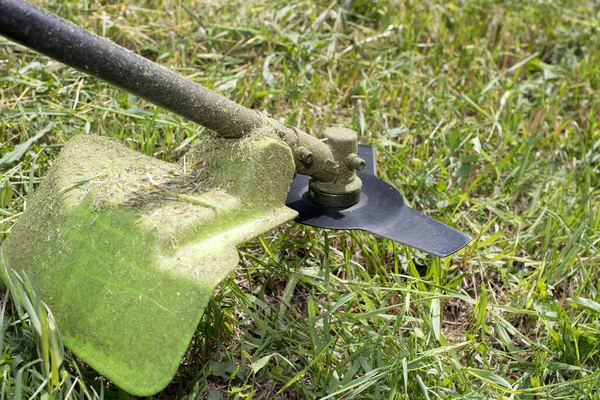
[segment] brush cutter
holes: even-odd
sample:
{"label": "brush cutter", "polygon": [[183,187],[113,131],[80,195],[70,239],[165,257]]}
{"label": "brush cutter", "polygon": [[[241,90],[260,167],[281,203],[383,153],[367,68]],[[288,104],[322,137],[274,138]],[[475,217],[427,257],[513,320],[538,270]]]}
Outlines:
{"label": "brush cutter", "polygon": [[198,123],[214,132],[195,141],[181,163],[173,164],[142,155],[109,138],[86,135],[75,136],[64,148],[1,249],[4,282],[10,280],[9,267],[38,283],[42,299],[50,307],[67,348],[126,391],[138,395],[150,395],[163,389],[172,379],[214,289],[238,264],[236,245],[292,220],[319,228],[363,230],[444,258],[468,244],[471,238],[408,207],[396,188],[376,177],[374,148],[357,145],[357,134],[347,128],[327,128],[322,141],[294,127],[285,126],[261,113],[244,107],[23,0],[0,0],[0,34],[14,41],[103,80]]}

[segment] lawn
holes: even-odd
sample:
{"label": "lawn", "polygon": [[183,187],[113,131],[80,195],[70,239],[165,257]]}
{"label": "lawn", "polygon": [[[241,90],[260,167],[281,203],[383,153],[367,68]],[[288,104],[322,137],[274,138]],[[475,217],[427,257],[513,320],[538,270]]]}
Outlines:
{"label": "lawn", "polygon": [[[35,3],[120,44],[246,106],[268,112],[272,117],[317,136],[328,126],[343,125],[358,132],[361,143],[376,146],[378,175],[401,191],[411,206],[472,236],[473,242],[454,256],[440,259],[358,231],[337,232],[290,224],[239,247],[240,265],[217,289],[173,382],[155,398],[261,399],[600,399],[600,4],[596,1],[464,1],[420,0],[401,1],[143,0],[138,1],[42,0]],[[166,161],[177,161],[204,130],[195,124],[0,37],[0,158],[26,141],[29,145],[18,158],[0,165],[0,242],[7,237],[66,141],[78,134],[112,136],[133,149]],[[3,285],[0,292],[2,336],[0,343],[1,398],[131,398],[66,351],[57,372],[47,363],[44,334],[57,338],[52,322],[28,310],[42,310],[36,290],[12,294]]]}

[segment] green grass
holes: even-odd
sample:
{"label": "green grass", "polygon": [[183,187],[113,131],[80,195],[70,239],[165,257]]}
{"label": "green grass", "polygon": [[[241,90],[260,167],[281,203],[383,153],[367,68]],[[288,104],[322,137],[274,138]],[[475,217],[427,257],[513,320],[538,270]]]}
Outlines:
{"label": "green grass", "polygon": [[[76,23],[105,36],[247,106],[269,112],[274,117],[318,136],[326,126],[343,125],[359,132],[360,141],[377,147],[379,176],[396,186],[416,209],[472,235],[473,243],[454,257],[441,260],[361,232],[336,232],[289,225],[240,248],[241,266],[218,288],[172,384],[158,398],[496,399],[600,399],[600,94],[600,5],[594,1],[330,1],[200,1],[150,0],[133,2],[44,0],[36,3]],[[0,39],[0,141],[2,155],[46,130],[19,159],[0,169],[0,236],[7,236],[65,142],[75,134],[112,135],[138,151],[174,162],[203,130],[187,121],[13,43]],[[0,379],[1,398],[128,397],[62,348],[33,284],[25,282],[3,292]],[[48,348],[60,355],[60,380],[48,355]]]}

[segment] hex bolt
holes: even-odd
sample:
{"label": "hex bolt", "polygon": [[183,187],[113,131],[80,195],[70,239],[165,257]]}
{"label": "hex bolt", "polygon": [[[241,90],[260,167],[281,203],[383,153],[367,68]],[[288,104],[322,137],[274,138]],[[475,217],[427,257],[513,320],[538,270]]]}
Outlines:
{"label": "hex bolt", "polygon": [[314,159],[313,153],[305,147],[301,146],[300,146],[296,148],[296,154],[297,158],[306,168],[310,168],[312,166]]}
{"label": "hex bolt", "polygon": [[354,153],[353,153],[348,156],[348,166],[354,170],[361,171],[366,167],[366,161]]}
{"label": "hex bolt", "polygon": [[355,171],[365,168],[366,162],[358,156],[357,134],[353,131],[349,129],[340,127],[327,128],[324,133],[325,142],[330,149],[333,157],[327,160],[325,165],[329,164],[334,171],[333,180],[322,181],[312,178],[309,183],[309,187],[308,196],[311,201],[323,207],[336,208],[341,209],[351,207],[360,202],[362,182]]}

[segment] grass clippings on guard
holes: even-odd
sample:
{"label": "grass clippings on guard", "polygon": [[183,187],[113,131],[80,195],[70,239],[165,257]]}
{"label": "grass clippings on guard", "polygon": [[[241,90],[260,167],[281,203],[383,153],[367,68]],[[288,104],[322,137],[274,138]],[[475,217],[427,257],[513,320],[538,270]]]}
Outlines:
{"label": "grass clippings on guard", "polygon": [[[216,289],[173,381],[158,398],[486,398],[591,398],[597,397],[600,360],[598,276],[600,236],[600,114],[600,27],[596,2],[420,2],[399,4],[392,2],[159,2],[151,0],[140,3],[94,3],[42,1],[39,5],[162,64],[238,102],[319,135],[325,127],[338,124],[359,131],[361,143],[377,145],[379,175],[405,193],[418,209],[473,236],[474,243],[454,257],[440,260],[363,233],[325,231],[291,225],[246,244],[239,250],[240,266]],[[163,161],[184,163],[185,145],[204,135],[196,125],[1,38],[0,45],[0,158],[25,151],[0,168],[0,229],[7,238],[65,143],[76,134],[111,137],[131,148]],[[41,301],[34,282],[25,276],[13,279],[12,297],[3,296],[2,390],[5,397],[124,397],[128,396],[63,350],[50,311]],[[83,176],[78,192],[105,178]]]}

